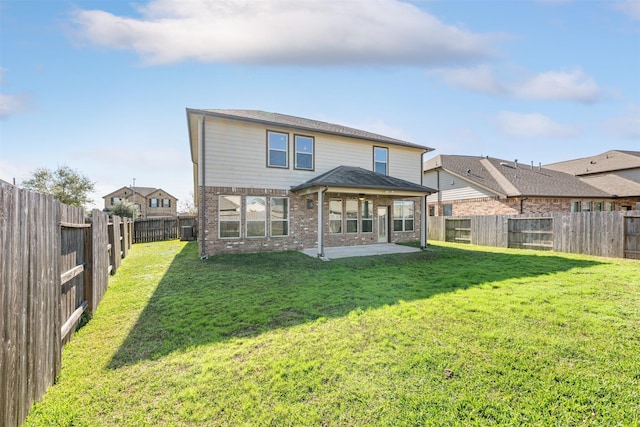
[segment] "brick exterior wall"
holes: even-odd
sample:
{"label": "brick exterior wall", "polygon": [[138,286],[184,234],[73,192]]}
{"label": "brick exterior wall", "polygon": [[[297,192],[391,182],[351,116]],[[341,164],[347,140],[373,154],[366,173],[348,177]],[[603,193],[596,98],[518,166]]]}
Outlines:
{"label": "brick exterior wall", "polygon": [[[205,217],[204,225],[200,230],[199,242],[201,253],[205,255],[212,255],[222,253],[244,253],[308,249],[317,247],[317,193],[301,196],[284,189],[260,189],[229,187],[199,187],[200,200],[199,208],[204,208]],[[358,233],[346,233],[346,213],[343,209],[343,234],[329,234],[329,200],[334,199],[342,199],[344,209],[344,200],[358,200],[355,194],[324,193],[324,247],[378,244],[376,208],[380,206],[389,206],[389,214],[393,216],[393,200],[414,200],[414,231],[406,232],[392,232],[392,221],[389,230],[391,242],[399,242],[420,241],[421,209],[420,198],[393,198],[378,196],[367,196],[373,203],[373,232],[365,233],[361,231],[361,215],[359,215]],[[269,197],[289,197],[289,236],[269,236],[269,213],[267,208],[267,232],[265,237],[251,238],[244,237],[246,226],[246,196],[265,196],[269,205]],[[241,238],[219,238],[219,224],[218,220],[219,196],[241,196]],[[307,208],[307,200],[313,201],[313,208]],[[201,197],[205,197],[203,206]]]}
{"label": "brick exterior wall", "polygon": [[[444,216],[444,205],[449,204],[452,206],[452,216],[491,215],[511,215],[520,213],[521,203],[519,198],[500,199],[491,197],[481,198],[451,201],[436,203],[428,203],[427,211],[433,205],[435,216]],[[614,210],[621,210],[623,206],[631,206],[631,209],[636,209],[636,203],[640,202],[640,198],[634,199],[594,199],[554,198],[556,199],[544,198],[526,198],[522,204],[522,213],[526,214],[537,213],[571,212],[571,206],[573,201],[610,202],[614,202]]]}

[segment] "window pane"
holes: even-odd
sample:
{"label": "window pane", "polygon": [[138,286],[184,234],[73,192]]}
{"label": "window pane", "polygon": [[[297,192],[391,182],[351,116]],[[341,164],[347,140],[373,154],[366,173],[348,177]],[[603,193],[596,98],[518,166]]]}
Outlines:
{"label": "window pane", "polygon": [[266,198],[262,197],[246,196],[246,205],[247,237],[262,237],[266,236]]}
{"label": "window pane", "polygon": [[347,219],[358,219],[358,201],[356,200],[347,200],[346,203],[346,213]]}
{"label": "window pane", "polygon": [[268,132],[268,166],[272,166],[287,167],[288,163],[288,134],[273,132]]}
{"label": "window pane", "polygon": [[219,208],[221,221],[240,221],[240,208],[241,200],[240,196],[220,196],[219,202],[220,204]]}
{"label": "window pane", "polygon": [[376,162],[374,172],[384,175],[388,174],[387,173],[386,163],[380,163]]}
{"label": "window pane", "polygon": [[296,145],[296,152],[301,153],[306,153],[311,154],[313,151],[313,140],[311,137],[301,136],[296,135],[295,139]]}
{"label": "window pane", "polygon": [[329,223],[330,233],[342,233],[342,200],[330,200],[329,205]]}
{"label": "window pane", "polygon": [[289,233],[289,225],[288,221],[289,217],[288,198],[275,198],[271,198],[270,218],[271,226],[271,236],[287,236]]}
{"label": "window pane", "polygon": [[405,220],[404,224],[405,228],[404,231],[413,231],[414,227],[414,221],[411,219],[407,219],[409,220]]}
{"label": "window pane", "polygon": [[234,221],[230,222],[226,221],[220,221],[220,238],[240,237],[240,225],[239,221]]}
{"label": "window pane", "polygon": [[394,229],[394,231],[403,231],[402,227],[403,225],[403,220],[401,219],[394,219],[393,223]]}
{"label": "window pane", "polygon": [[287,153],[282,151],[276,151],[270,150],[269,153],[269,165],[272,166],[286,166],[287,164]]}
{"label": "window pane", "polygon": [[358,231],[358,221],[356,220],[347,220],[346,223],[346,232],[349,233],[357,233]]}
{"label": "window pane", "polygon": [[367,219],[362,221],[362,232],[364,233],[368,233],[373,231],[372,228],[373,221],[369,219]]}
{"label": "window pane", "polygon": [[309,154],[304,154],[298,153],[296,156],[296,168],[311,169],[313,168],[313,163],[312,165],[313,160],[312,156]]}
{"label": "window pane", "polygon": [[219,234],[220,238],[236,238],[240,237],[240,214],[241,196],[219,196]]}
{"label": "window pane", "polygon": [[414,213],[414,203],[410,201],[406,201],[404,205],[403,211],[403,215],[405,219],[413,219]]}
{"label": "window pane", "polygon": [[385,148],[378,147],[374,147],[374,159],[376,162],[380,162],[387,163],[387,158],[388,150]]}
{"label": "window pane", "polygon": [[362,218],[364,219],[371,218],[373,217],[372,212],[373,206],[372,201],[366,200],[362,202]]}
{"label": "window pane", "polygon": [[443,216],[452,216],[452,205],[450,204],[445,204],[447,205],[443,205]]}
{"label": "window pane", "polygon": [[269,148],[277,150],[286,151],[288,147],[288,135],[280,133],[272,132],[268,132]]}
{"label": "window pane", "polygon": [[249,221],[247,223],[247,237],[264,237],[266,233],[265,232],[265,222]]}

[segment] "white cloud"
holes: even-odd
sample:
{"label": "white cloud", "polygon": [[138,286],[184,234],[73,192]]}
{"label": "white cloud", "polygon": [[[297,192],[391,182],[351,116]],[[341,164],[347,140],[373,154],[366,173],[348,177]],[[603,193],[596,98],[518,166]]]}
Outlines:
{"label": "white cloud", "polygon": [[613,7],[618,10],[627,15],[632,20],[640,21],[640,1],[636,0],[623,0],[618,2],[613,3]]}
{"label": "white cloud", "polygon": [[519,139],[562,138],[571,138],[579,135],[579,131],[576,127],[560,124],[548,117],[539,113],[531,113],[527,114],[505,111],[501,111],[497,116],[495,121],[498,127],[499,131],[507,136]]}
{"label": "white cloud", "polygon": [[588,103],[597,101],[602,95],[603,90],[594,79],[579,68],[569,71],[548,71],[524,78],[509,76],[505,77],[499,76],[493,67],[486,65],[475,66],[477,67],[461,68],[438,69],[430,73],[438,75],[447,83],[453,86],[457,86],[477,92],[495,95],[502,94],[510,97],[531,100],[557,100],[572,101]]}
{"label": "white cloud", "polygon": [[627,139],[640,139],[640,106],[634,105],[629,107],[629,111],[625,114],[608,120],[603,124],[603,128],[606,134],[612,137]]}
{"label": "white cloud", "polygon": [[22,113],[29,110],[31,107],[31,103],[30,96],[26,94],[17,94],[11,95],[0,93],[0,120],[16,114]]}
{"label": "white cloud", "polygon": [[527,99],[550,100],[566,100],[582,102],[594,102],[601,96],[602,90],[593,78],[578,68],[572,71],[566,72],[551,71],[538,74],[525,81],[520,85],[512,85],[512,93],[517,97]]}
{"label": "white cloud", "polygon": [[232,0],[223,2],[206,0],[155,0],[139,10],[141,18],[122,17],[98,10],[77,10],[73,16],[79,39],[98,45],[134,51],[150,64],[173,63],[188,60],[212,62],[267,64],[326,65],[378,64],[389,65],[439,65],[473,61],[491,56],[496,35],[478,34],[456,26],[448,25],[413,5],[399,0],[353,0],[347,1],[299,0]]}

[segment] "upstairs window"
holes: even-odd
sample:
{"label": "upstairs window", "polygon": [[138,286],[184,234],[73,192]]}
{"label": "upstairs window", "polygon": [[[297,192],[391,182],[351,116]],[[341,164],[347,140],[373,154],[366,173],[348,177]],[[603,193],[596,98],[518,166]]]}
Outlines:
{"label": "upstairs window", "polygon": [[170,208],[171,206],[171,201],[172,200],[164,198],[166,199],[162,199],[162,207],[165,208]]}
{"label": "upstairs window", "polygon": [[112,205],[119,202],[122,199],[119,197],[112,197],[111,199],[111,203]]}
{"label": "upstairs window", "polygon": [[149,207],[153,208],[157,208],[159,205],[159,199],[155,198],[151,198],[153,199],[149,199]]}
{"label": "upstairs window", "polygon": [[295,169],[310,170],[314,170],[314,138],[312,137],[300,135],[295,135],[294,138],[295,160]]}
{"label": "upstairs window", "polygon": [[267,166],[271,167],[288,168],[288,135],[289,134],[271,131],[267,131]]}
{"label": "upstairs window", "polygon": [[388,175],[388,148],[378,147],[374,147],[374,172],[384,175]]}

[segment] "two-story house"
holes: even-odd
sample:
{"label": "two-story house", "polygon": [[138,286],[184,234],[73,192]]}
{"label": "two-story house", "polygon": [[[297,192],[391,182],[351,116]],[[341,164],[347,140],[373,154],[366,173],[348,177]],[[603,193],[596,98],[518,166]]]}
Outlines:
{"label": "two-story house", "polygon": [[107,211],[116,203],[123,200],[133,203],[137,208],[141,218],[158,217],[175,217],[177,214],[177,198],[160,188],[142,187],[132,187],[124,186],[113,192],[103,196],[105,208]]}
{"label": "two-story house", "polygon": [[188,108],[186,112],[194,178],[194,194],[200,217],[199,237],[201,256],[227,252],[236,253],[317,248],[317,256],[324,256],[324,247],[374,244],[382,242],[419,241],[426,246],[426,226],[422,223],[427,195],[435,190],[422,185],[422,155],[433,149],[416,144],[344,126],[281,114],[252,110],[205,110]]}

